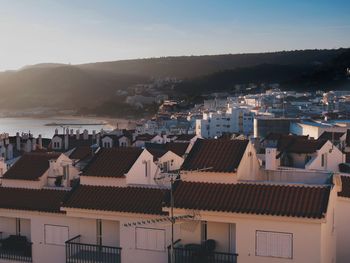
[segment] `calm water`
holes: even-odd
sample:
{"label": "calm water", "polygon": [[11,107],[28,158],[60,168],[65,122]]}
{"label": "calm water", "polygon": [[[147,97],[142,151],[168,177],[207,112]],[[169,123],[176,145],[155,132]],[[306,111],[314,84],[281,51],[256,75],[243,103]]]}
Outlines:
{"label": "calm water", "polygon": [[54,134],[56,128],[60,129],[59,130],[59,134],[63,132],[63,128],[59,126],[45,126],[45,124],[53,123],[62,124],[60,123],[68,124],[66,127],[73,130],[79,129],[81,133],[85,129],[89,130],[90,134],[93,130],[100,131],[101,129],[108,130],[112,130],[114,127],[110,125],[80,125],[83,124],[97,124],[104,123],[104,121],[100,119],[70,118],[0,118],[0,133],[9,133],[10,135],[14,135],[18,132],[31,132],[35,137],[41,134],[45,138],[51,138]]}

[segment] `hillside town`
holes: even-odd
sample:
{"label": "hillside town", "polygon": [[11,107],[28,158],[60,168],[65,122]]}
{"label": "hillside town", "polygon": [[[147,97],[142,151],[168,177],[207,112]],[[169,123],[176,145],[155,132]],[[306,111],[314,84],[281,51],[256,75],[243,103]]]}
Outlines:
{"label": "hillside town", "polygon": [[144,262],[185,263],[189,262],[232,263],[288,262],[309,263],[346,263],[350,257],[348,246],[350,239],[350,127],[349,111],[350,92],[304,93],[284,92],[276,88],[263,94],[231,97],[219,94],[188,111],[178,110],[178,102],[165,100],[154,119],[140,121],[135,129],[116,129],[112,131],[83,131],[66,128],[56,131],[51,139],[18,130],[17,135],[1,134],[0,139],[0,231],[1,235],[0,262],[70,263],[97,262]]}

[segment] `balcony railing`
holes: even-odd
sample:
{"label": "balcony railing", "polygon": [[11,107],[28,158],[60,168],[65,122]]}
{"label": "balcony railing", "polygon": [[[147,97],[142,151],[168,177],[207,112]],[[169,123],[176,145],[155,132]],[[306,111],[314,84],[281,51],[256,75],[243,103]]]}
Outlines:
{"label": "balcony railing", "polygon": [[119,247],[104,246],[100,245],[88,244],[80,243],[80,235],[79,235],[65,242],[66,246],[66,263],[83,263],[87,262],[92,263],[121,263],[121,248]]}
{"label": "balcony railing", "polygon": [[[238,254],[231,253],[227,253],[211,251],[200,249],[187,248],[183,248],[175,247],[174,250],[174,255],[175,263],[237,263],[237,258]],[[168,248],[168,262],[170,263],[171,261],[171,255],[170,248]]]}
{"label": "balcony railing", "polygon": [[32,243],[28,241],[27,241],[26,237],[17,235],[12,235],[4,239],[1,239],[0,244],[0,259],[22,262],[32,262]]}

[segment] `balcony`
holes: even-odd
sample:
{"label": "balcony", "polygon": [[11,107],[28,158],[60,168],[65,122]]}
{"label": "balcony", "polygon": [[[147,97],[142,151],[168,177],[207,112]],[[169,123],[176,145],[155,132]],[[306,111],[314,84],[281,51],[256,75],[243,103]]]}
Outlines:
{"label": "balcony", "polygon": [[1,239],[0,244],[0,259],[12,261],[25,262],[32,262],[32,243],[28,241],[26,237],[25,236],[15,235],[11,235],[5,239]]}
{"label": "balcony", "polygon": [[81,235],[79,235],[65,242],[66,246],[66,263],[87,263],[85,262],[94,263],[121,263],[121,248],[119,247],[101,246],[103,245],[85,244],[80,242]]}
{"label": "balcony", "polygon": [[[237,263],[238,254],[233,253],[229,253],[219,252],[214,251],[215,247],[214,243],[210,243],[210,246],[193,244],[183,245],[175,245],[174,250],[174,263]],[[171,250],[168,246],[168,262],[171,263]],[[206,240],[212,242],[214,240]],[[175,242],[176,244],[179,240]]]}

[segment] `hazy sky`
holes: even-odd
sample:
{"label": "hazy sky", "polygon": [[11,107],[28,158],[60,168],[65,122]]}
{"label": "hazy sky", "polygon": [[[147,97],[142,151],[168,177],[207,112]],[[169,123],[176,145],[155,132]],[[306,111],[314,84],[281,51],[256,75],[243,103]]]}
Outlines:
{"label": "hazy sky", "polygon": [[327,48],[350,47],[350,0],[197,0],[104,0],[91,1],[87,0],[0,0],[0,70],[18,68],[24,65],[46,62],[79,63],[116,60],[120,59],[177,55],[190,55],[253,52],[313,48]]}

